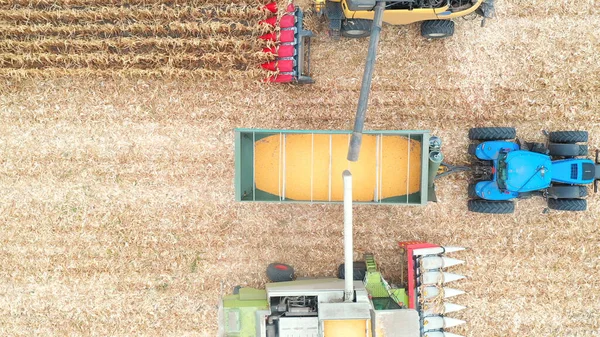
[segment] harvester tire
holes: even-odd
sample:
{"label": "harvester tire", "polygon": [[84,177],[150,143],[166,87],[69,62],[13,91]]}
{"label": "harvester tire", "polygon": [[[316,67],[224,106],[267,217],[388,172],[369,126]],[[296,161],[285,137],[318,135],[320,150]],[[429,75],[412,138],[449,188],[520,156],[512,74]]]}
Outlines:
{"label": "harvester tire", "polygon": [[587,201],[584,199],[548,199],[548,208],[555,210],[568,211],[585,211],[587,208]]}
{"label": "harvester tire", "polygon": [[572,144],[580,142],[588,142],[588,131],[558,131],[556,132],[549,132],[549,141],[556,143],[570,143]]}
{"label": "harvester tire", "polygon": [[373,21],[364,19],[347,19],[342,22],[341,35],[347,38],[362,38],[370,36],[371,29]]}
{"label": "harvester tire", "polygon": [[503,140],[512,139],[516,138],[516,129],[512,127],[483,127],[479,128],[471,128],[469,131],[469,139],[474,140],[490,141],[493,140]]}
{"label": "harvester tire", "polygon": [[[353,264],[353,279],[356,281],[360,281],[364,280],[366,273],[367,269],[366,264],[364,261],[354,261]],[[345,277],[345,263],[342,263],[338,268],[338,278],[340,279],[344,279]]]}
{"label": "harvester tire", "polygon": [[289,265],[280,263],[272,263],[268,265],[266,272],[267,276],[271,282],[279,282],[292,281],[295,276],[293,267]]}
{"label": "harvester tire", "polygon": [[470,183],[467,188],[468,193],[468,197],[471,199],[480,199],[480,198],[476,193],[476,183]]}
{"label": "harvester tire", "polygon": [[452,36],[454,32],[454,22],[450,20],[428,20],[422,22],[421,27],[421,35],[426,38],[433,39],[437,39],[446,38]]}
{"label": "harvester tire", "polygon": [[548,199],[568,199],[586,197],[588,194],[588,189],[586,186],[572,185],[555,185],[550,187],[547,191],[547,195]]}
{"label": "harvester tire", "polygon": [[478,213],[497,214],[509,214],[514,213],[514,203],[511,201],[504,201],[482,200],[468,200],[468,210],[472,212]]}
{"label": "harvester tire", "polygon": [[550,156],[566,157],[587,156],[588,154],[588,145],[570,144],[550,143],[548,146]]}

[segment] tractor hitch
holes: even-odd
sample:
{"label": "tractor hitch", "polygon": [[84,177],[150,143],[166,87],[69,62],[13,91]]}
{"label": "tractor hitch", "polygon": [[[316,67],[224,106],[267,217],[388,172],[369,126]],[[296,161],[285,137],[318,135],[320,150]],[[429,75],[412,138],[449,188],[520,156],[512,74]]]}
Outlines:
{"label": "tractor hitch", "polygon": [[443,154],[441,151],[442,142],[440,138],[432,135],[429,140],[429,168],[428,177],[429,201],[437,202],[437,199],[435,191],[435,180],[442,177],[458,172],[470,171],[471,168],[464,166],[457,166],[445,163]]}

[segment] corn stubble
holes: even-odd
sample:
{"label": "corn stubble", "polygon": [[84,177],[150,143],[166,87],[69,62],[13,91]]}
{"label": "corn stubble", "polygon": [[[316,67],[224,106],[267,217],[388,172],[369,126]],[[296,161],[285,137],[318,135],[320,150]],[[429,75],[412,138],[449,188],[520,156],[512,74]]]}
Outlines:
{"label": "corn stubble", "polygon": [[9,0],[0,3],[0,76],[35,77],[50,77],[66,75],[104,75],[113,76],[146,75],[154,77],[177,76],[208,78],[247,78],[259,80],[272,74],[260,68],[260,64],[275,59],[272,54],[262,52],[263,48],[273,47],[273,42],[257,39],[260,35],[275,32],[276,28],[259,22],[273,14],[261,8],[268,1],[229,1],[227,5],[213,0],[174,1],[166,0],[147,1],[143,0],[118,1],[112,0],[75,0],[43,1]]}

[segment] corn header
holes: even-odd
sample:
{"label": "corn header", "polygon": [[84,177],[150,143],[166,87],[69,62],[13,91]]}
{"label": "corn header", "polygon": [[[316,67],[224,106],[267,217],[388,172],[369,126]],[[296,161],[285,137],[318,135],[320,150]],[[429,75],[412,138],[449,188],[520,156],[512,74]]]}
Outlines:
{"label": "corn header", "polygon": [[265,80],[269,82],[286,83],[295,83],[304,84],[314,82],[308,75],[310,71],[310,62],[309,58],[310,50],[310,39],[313,33],[303,28],[303,21],[304,15],[300,8],[290,3],[284,10],[282,15],[278,15],[278,10],[276,2],[271,2],[263,7],[274,15],[260,22],[260,24],[271,27],[272,31],[257,38],[267,41],[272,45],[269,47],[263,48],[263,52],[272,56],[274,60],[261,64],[262,68],[274,73]]}

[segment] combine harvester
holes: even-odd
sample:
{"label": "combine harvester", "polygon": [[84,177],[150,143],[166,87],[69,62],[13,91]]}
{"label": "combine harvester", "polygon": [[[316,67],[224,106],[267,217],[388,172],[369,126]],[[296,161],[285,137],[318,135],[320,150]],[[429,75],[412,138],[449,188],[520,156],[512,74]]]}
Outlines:
{"label": "combine harvester", "polygon": [[463,291],[446,287],[447,283],[459,280],[465,276],[445,272],[446,268],[465,263],[443,255],[464,249],[459,247],[446,247],[420,242],[401,242],[399,245],[404,254],[403,278],[399,287],[385,281],[378,269],[372,254],[365,254],[364,262],[353,262],[352,204],[353,194],[351,172],[343,171],[344,229],[344,251],[345,263],[341,265],[339,278],[311,278],[294,280],[293,268],[287,265],[276,263],[269,265],[267,274],[273,283],[267,283],[265,290],[235,287],[234,294],[222,297],[219,308],[219,337],[226,337],[433,337],[461,337],[445,330],[466,322],[445,316],[466,307],[446,302],[447,298],[463,294]]}
{"label": "combine harvester", "polygon": [[[421,33],[425,38],[437,39],[452,36],[454,32],[454,19],[475,13],[483,17],[482,27],[486,19],[494,16],[494,0],[450,0],[446,1],[426,0],[392,1],[368,0],[315,0],[314,5],[318,16],[325,15],[329,20],[329,34],[336,39],[341,35],[350,38],[361,38],[370,36],[374,55],[383,22],[395,25],[408,24],[421,21]],[[279,18],[275,15],[260,22],[274,27],[274,31],[259,38],[271,42],[276,46],[263,49],[264,52],[274,55],[277,59],[261,64],[262,68],[276,73],[264,80],[270,82],[307,84],[314,82],[310,76],[310,39],[314,34],[303,28],[303,12],[297,7],[290,3],[286,9],[285,14]],[[263,7],[274,14],[278,12],[274,2]]]}

